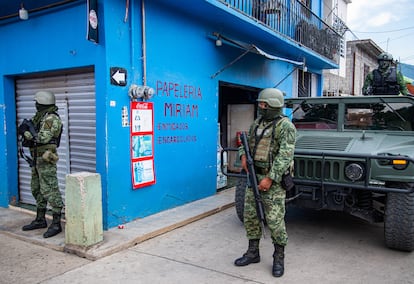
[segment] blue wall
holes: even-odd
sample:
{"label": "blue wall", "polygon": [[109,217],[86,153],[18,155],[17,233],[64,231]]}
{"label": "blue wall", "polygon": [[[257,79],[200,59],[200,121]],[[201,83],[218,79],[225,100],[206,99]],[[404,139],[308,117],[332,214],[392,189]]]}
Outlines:
{"label": "blue wall", "polygon": [[64,10],[55,10],[51,13],[40,16],[32,15],[28,21],[12,21],[0,27],[0,38],[2,42],[0,46],[0,73],[3,77],[0,81],[0,98],[2,125],[6,128],[0,134],[0,148],[6,152],[6,159],[1,159],[0,165],[1,169],[0,174],[0,206],[8,206],[9,202],[14,203],[17,199],[17,160],[16,121],[14,79],[13,75],[23,75],[33,73],[93,65],[97,62],[102,48],[84,40],[86,23],[85,14],[86,6],[75,2]]}
{"label": "blue wall", "polygon": [[[108,228],[138,217],[142,217],[214,194],[216,190],[216,148],[218,109],[218,92],[219,80],[261,88],[271,86],[283,78],[293,68],[289,64],[268,60],[258,55],[249,54],[212,80],[212,75],[239,55],[243,50],[228,46],[216,47],[214,40],[206,36],[219,28],[210,23],[179,13],[175,10],[146,2],[146,45],[147,85],[154,88],[155,94],[151,100],[154,104],[154,149],[156,184],[133,191],[131,184],[129,143],[129,129],[120,127],[120,115],[122,106],[128,105],[129,101],[125,90],[123,94],[108,92],[108,101],[113,100],[117,102],[116,107],[108,109],[108,146],[107,153],[108,157],[107,202]],[[135,8],[130,16],[131,28],[130,36],[132,43],[126,45],[127,41],[119,36],[128,34],[119,31],[123,26],[114,25],[105,17],[108,68],[114,66],[128,68],[129,84],[142,84],[141,31],[141,14],[135,2]],[[290,92],[292,84],[291,76],[278,87]],[[116,56],[121,50],[126,52],[126,48],[131,48],[131,62],[122,53]],[[116,8],[112,7],[111,20],[116,22],[120,15],[112,17]],[[115,40],[121,46],[107,46]],[[119,88],[108,85],[108,89]],[[117,27],[110,31],[108,26]],[[104,7],[106,16],[108,8]]]}
{"label": "blue wall", "polygon": [[[96,93],[96,156],[97,172],[102,176],[104,229],[214,194],[216,190],[216,154],[218,111],[218,89],[220,81],[260,88],[275,86],[294,68],[291,64],[279,61],[272,61],[256,54],[248,54],[212,79],[212,75],[240,55],[243,51],[227,44],[217,48],[209,35],[216,30],[251,43],[244,30],[228,27],[209,17],[198,17],[153,1],[146,1],[146,45],[147,85],[154,88],[156,94],[150,101],[154,103],[154,149],[156,184],[135,190],[132,187],[129,127],[122,126],[122,107],[131,108],[127,90],[131,84],[143,85],[142,34],[140,0],[132,0],[128,20],[124,22],[125,2],[110,0],[99,5],[99,44],[94,44],[86,40],[86,5],[81,0],[63,10],[58,10],[22,21],[0,26],[0,38],[7,38],[6,45],[0,45],[0,60],[6,64],[0,65],[0,75],[6,75],[0,82],[0,121],[6,121],[6,127],[9,131],[3,130],[0,134],[0,150],[6,149],[6,159],[0,161],[0,206],[7,206],[17,193],[16,127],[13,76],[56,70],[93,66],[95,71]],[[127,85],[123,87],[110,85],[110,67],[121,67],[127,70]],[[290,96],[293,82],[291,75],[278,86]],[[252,41],[260,44],[260,38],[252,34]]]}
{"label": "blue wall", "polygon": [[[0,180],[0,206],[5,207],[7,207],[9,203],[9,192],[8,188],[9,180],[6,178],[7,174],[7,159],[0,159],[0,177],[2,177]],[[0,140],[0,149],[4,149],[7,147],[5,147],[7,131],[5,118],[5,114],[6,106],[4,102],[0,102],[0,123],[1,127]],[[16,175],[14,175],[14,180],[16,180]],[[0,88],[2,84],[0,82]],[[7,154],[6,152],[6,156],[7,158]]]}

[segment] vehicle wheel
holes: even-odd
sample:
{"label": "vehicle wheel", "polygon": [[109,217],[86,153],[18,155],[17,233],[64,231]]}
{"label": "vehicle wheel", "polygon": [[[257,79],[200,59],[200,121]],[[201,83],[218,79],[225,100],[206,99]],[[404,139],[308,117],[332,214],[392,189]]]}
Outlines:
{"label": "vehicle wheel", "polygon": [[[245,178],[239,178],[236,186],[235,195],[235,206],[237,215],[240,221],[243,222],[244,218],[243,216],[244,212],[244,205],[245,193],[247,185],[247,179]],[[242,175],[243,174],[247,173],[243,170],[242,171]]]}
{"label": "vehicle wheel", "polygon": [[[385,244],[390,248],[410,252],[414,250],[414,193],[405,194],[401,193],[388,193],[385,210],[384,228]],[[414,185],[413,183],[394,183],[388,187],[408,188],[412,188]]]}

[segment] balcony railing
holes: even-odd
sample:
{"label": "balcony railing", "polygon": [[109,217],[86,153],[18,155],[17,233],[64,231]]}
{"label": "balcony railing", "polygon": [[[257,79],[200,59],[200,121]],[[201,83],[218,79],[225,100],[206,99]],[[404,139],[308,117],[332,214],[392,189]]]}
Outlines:
{"label": "balcony railing", "polygon": [[315,14],[299,0],[218,0],[240,12],[263,23],[265,25],[275,31],[311,49],[321,55],[337,63],[339,62],[340,40],[342,36],[334,30]]}

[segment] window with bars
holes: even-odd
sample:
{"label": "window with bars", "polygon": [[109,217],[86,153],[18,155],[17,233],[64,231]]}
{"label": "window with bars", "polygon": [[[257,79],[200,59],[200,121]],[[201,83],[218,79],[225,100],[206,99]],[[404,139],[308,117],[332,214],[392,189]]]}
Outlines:
{"label": "window with bars", "polygon": [[312,83],[312,79],[311,81],[312,75],[310,72],[305,72],[301,70],[299,70],[298,75],[298,97],[311,97]]}

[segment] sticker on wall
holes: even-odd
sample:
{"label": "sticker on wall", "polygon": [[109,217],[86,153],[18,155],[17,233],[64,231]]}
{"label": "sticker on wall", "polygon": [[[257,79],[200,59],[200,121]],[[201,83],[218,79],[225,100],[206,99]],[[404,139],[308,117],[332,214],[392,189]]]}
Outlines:
{"label": "sticker on wall", "polygon": [[122,109],[122,127],[128,127],[129,125],[128,111],[127,106],[123,106]]}
{"label": "sticker on wall", "polygon": [[131,139],[131,154],[132,176],[133,187],[134,189],[150,185],[155,183],[154,159],[153,150],[154,145],[153,120],[153,103],[147,102],[131,102],[131,116],[130,114],[131,121],[130,125]]}

